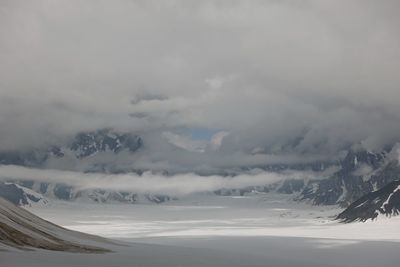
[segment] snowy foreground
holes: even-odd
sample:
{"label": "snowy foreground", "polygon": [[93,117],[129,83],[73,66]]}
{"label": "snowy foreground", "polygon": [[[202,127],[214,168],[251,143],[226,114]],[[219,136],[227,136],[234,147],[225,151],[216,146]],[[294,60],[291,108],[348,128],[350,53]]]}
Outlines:
{"label": "snowy foreground", "polygon": [[336,207],[318,207],[291,201],[287,195],[264,194],[244,197],[193,196],[159,205],[151,204],[138,204],[134,205],[122,204],[99,204],[56,202],[44,207],[32,207],[27,209],[43,218],[70,229],[85,232],[123,241],[124,246],[107,244],[106,248],[115,252],[102,254],[84,254],[46,251],[40,250],[23,252],[15,250],[0,252],[1,266],[97,266],[150,266],[176,267],[205,266],[280,266],[284,267],[299,266],[309,267],[350,266],[376,267],[399,266],[398,252],[400,251],[400,217],[389,219],[382,218],[375,222],[343,224],[331,220],[341,211]]}

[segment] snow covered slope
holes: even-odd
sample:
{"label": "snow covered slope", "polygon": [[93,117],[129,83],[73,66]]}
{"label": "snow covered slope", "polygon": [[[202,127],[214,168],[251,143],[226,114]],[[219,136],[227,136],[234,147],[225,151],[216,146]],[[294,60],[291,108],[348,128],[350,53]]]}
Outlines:
{"label": "snow covered slope", "polygon": [[388,217],[392,216],[399,215],[400,211],[400,180],[397,180],[390,183],[381,189],[370,193],[364,196],[350,205],[348,208],[338,215],[337,219],[341,220],[345,222],[373,220],[382,215]]}
{"label": "snow covered slope", "polygon": [[370,221],[363,223],[344,224],[332,220],[340,210],[337,206],[313,206],[307,203],[292,201],[290,195],[271,193],[255,193],[247,196],[235,196],[197,195],[166,202],[159,205],[139,204],[133,205],[66,202],[56,201],[51,205],[44,207],[36,206],[27,208],[36,214],[71,229],[104,236],[129,242],[127,246],[109,247],[115,253],[97,254],[84,254],[43,251],[32,253],[18,251],[17,253],[0,253],[1,263],[5,266],[22,267],[66,266],[104,267],[117,266],[175,267],[179,266],[192,267],[216,266],[221,267],[372,267],[380,266],[391,267],[399,267],[398,254],[400,247],[400,215],[389,220]]}
{"label": "snow covered slope", "polygon": [[[0,266],[15,267],[43,267],[48,266],[67,267],[74,266],[97,267],[123,266],[170,267],[204,267],[208,266],[229,267],[373,267],[377,266],[398,267],[398,252],[400,248],[400,215],[389,220],[370,221],[363,223],[342,224],[331,219],[341,210],[336,206],[313,206],[304,202],[293,202],[290,195],[271,193],[256,193],[246,196],[235,196],[197,195],[166,202],[159,205],[139,204],[134,205],[86,203],[55,201],[50,205],[25,207],[30,211],[67,228],[104,236],[124,242],[124,246],[117,246],[112,244],[96,245],[110,249],[114,253],[71,253],[38,249],[34,251],[25,251],[7,247],[7,251],[3,251],[4,245],[0,242]],[[86,242],[81,233],[77,235],[79,243]],[[72,235],[68,233],[61,236],[66,239]]]}
{"label": "snow covered slope", "polygon": [[65,229],[42,219],[21,208],[20,208],[5,200],[0,198],[0,243],[8,247],[21,248],[19,249],[38,248],[59,251],[94,253],[106,252],[108,250],[96,246],[98,244],[104,243],[107,241],[101,238]]}

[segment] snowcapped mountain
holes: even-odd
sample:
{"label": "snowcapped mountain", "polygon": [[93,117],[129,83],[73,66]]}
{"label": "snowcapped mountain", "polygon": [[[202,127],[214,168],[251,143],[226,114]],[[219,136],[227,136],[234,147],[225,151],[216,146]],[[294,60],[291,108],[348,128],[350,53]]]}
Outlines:
{"label": "snowcapped mountain", "polygon": [[87,234],[80,233],[65,229],[55,225],[40,218],[21,208],[20,208],[5,200],[0,198],[0,243],[8,247],[23,249],[32,248],[38,248],[50,250],[86,253],[98,253],[107,252],[108,250],[91,245],[95,242],[99,244],[107,241],[99,237],[92,236]]}
{"label": "snowcapped mountain", "polygon": [[69,143],[60,145],[52,145],[46,148],[35,149],[26,152],[12,151],[4,151],[0,152],[0,164],[9,164],[36,167],[44,167],[49,161],[54,160],[67,158],[78,159],[83,159],[97,154],[106,153],[118,154],[123,151],[130,153],[133,153],[140,149],[143,145],[142,138],[137,135],[130,133],[119,133],[109,129],[102,129],[94,131],[78,133]]}
{"label": "snowcapped mountain", "polygon": [[[299,164],[277,164],[258,166],[265,171],[279,172],[287,170],[321,172],[333,167],[335,171],[327,178],[302,180],[292,179],[280,182],[273,185],[232,189],[223,189],[213,192],[218,195],[242,195],[252,192],[268,192],[272,191],[287,194],[295,194],[298,200],[307,200],[316,205],[333,205],[337,204],[346,207],[364,195],[368,193],[381,188],[391,182],[400,178],[400,169],[398,158],[397,146],[394,146],[391,152],[385,150],[378,152],[373,152],[362,149],[349,149],[345,157],[337,162],[315,162]],[[102,129],[94,131],[78,133],[70,142],[60,145],[53,145],[47,148],[37,149],[27,152],[0,152],[0,164],[12,164],[39,168],[62,169],[70,169],[83,172],[116,173],[136,172],[140,174],[142,170],[132,169],[132,162],[135,158],[135,154],[144,146],[142,138],[136,134],[115,132],[111,129]],[[159,203],[169,200],[170,196],[158,195],[139,195],[134,192],[124,192],[97,190],[89,190],[81,191],[62,183],[52,184],[30,181],[9,181],[15,184],[3,184],[0,188],[0,196],[14,196],[7,199],[17,204],[27,205],[36,199],[51,198],[66,200],[87,199],[98,202],[122,202],[133,203],[144,200]],[[250,167],[237,170],[237,173],[250,170]],[[230,172],[225,175],[236,175],[235,171]],[[35,191],[38,195],[34,196]],[[26,193],[30,190],[30,194]]]}
{"label": "snowcapped mountain", "polygon": [[[125,149],[130,152],[134,152],[140,148],[143,144],[142,140],[139,136],[128,133],[117,133],[113,132],[109,129],[103,129],[93,132],[81,133],[77,134],[75,138],[69,147],[70,150],[74,152],[75,156],[78,158],[82,158],[90,156],[100,152],[111,151],[116,154]],[[58,152],[59,157],[64,155],[64,154],[61,148]]]}
{"label": "snowcapped mountain", "polygon": [[381,188],[391,182],[400,178],[400,168],[398,158],[397,146],[394,146],[391,152],[384,151],[378,152],[373,152],[359,149],[357,150],[349,149],[346,155],[341,161],[334,163],[330,163],[318,162],[310,164],[296,165],[278,165],[266,166],[264,169],[278,172],[284,170],[311,170],[316,172],[325,170],[330,167],[334,167],[334,171],[326,178],[305,180],[297,179],[290,179],[271,185],[263,187],[251,187],[234,190],[218,190],[216,193],[220,195],[243,195],[252,191],[267,192],[271,191],[286,194],[295,194],[298,201],[306,200],[311,202],[316,205],[339,205],[346,207],[359,198],[373,191]]}
{"label": "snowcapped mountain", "polygon": [[339,204],[343,206],[347,206],[354,201],[366,194],[374,190],[379,189],[400,176],[400,169],[397,157],[392,157],[390,153],[385,152],[375,153],[364,150],[355,151],[349,150],[345,158],[338,164],[339,168],[337,172],[327,179],[309,181],[301,192],[300,199],[306,200],[310,200],[317,205],[328,205]]}
{"label": "snowcapped mountain", "polygon": [[[62,145],[53,145],[47,148],[35,149],[31,151],[25,152],[6,151],[0,152],[0,164],[9,164],[41,168],[63,166],[70,164],[80,166],[82,172],[119,172],[124,171],[119,166],[115,166],[113,157],[121,153],[132,154],[138,150],[143,146],[142,138],[137,135],[130,133],[119,133],[109,129],[101,129],[96,131],[78,133],[69,143]],[[29,205],[34,203],[43,204],[47,202],[47,198],[52,198],[64,200],[87,199],[98,202],[125,202],[132,203],[137,201],[137,195],[131,192],[124,192],[97,190],[93,190],[81,191],[62,183],[52,184],[34,181],[11,181],[8,183],[0,183],[0,196],[5,198],[17,205]],[[155,199],[155,201],[161,201],[156,197],[149,197],[149,199]],[[106,157],[105,161],[99,161],[98,158]]]}
{"label": "snowcapped mountain", "polygon": [[400,179],[400,170],[398,146],[394,146],[391,150],[387,151],[373,152],[362,149],[349,149],[343,159],[337,162],[317,162],[309,164],[297,165],[277,165],[265,166],[263,169],[277,172],[285,170],[311,170],[316,172],[325,170],[333,166],[334,171],[327,177],[314,180],[290,179],[271,185],[263,187],[251,187],[234,190],[219,190],[215,193],[219,195],[243,195],[252,191],[265,192],[276,192],[286,194],[294,194],[299,201],[306,200],[316,205],[339,205],[346,207],[364,195],[381,188],[393,181]]}
{"label": "snowcapped mountain", "polygon": [[41,205],[45,205],[49,203],[51,199],[56,199],[66,201],[73,201],[105,203],[161,203],[170,200],[172,197],[165,195],[143,194],[138,194],[134,192],[96,189],[80,190],[68,185],[60,184],[53,184],[38,182],[14,181],[16,182],[0,182],[0,197],[1,197],[17,205],[24,206]]}
{"label": "snowcapped mountain", "polygon": [[371,192],[354,202],[345,210],[337,216],[337,219],[344,222],[363,221],[372,220],[378,218],[378,216],[392,216],[399,215],[400,211],[400,180],[398,180],[390,183],[379,190]]}
{"label": "snowcapped mountain", "polygon": [[32,190],[22,186],[14,183],[8,183],[0,182],[0,196],[16,205],[33,205],[31,204],[46,205],[49,201],[49,200],[39,193],[36,192]]}

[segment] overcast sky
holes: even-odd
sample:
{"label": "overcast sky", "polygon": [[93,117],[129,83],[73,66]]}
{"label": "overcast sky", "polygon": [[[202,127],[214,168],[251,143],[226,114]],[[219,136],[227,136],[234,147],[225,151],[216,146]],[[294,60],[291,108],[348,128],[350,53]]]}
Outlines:
{"label": "overcast sky", "polygon": [[[333,154],[351,144],[359,142],[372,150],[400,139],[400,15],[400,2],[396,0],[370,1],[366,0],[298,1],[187,1],[105,1],[99,0],[31,1],[1,0],[0,5],[0,149],[5,150],[25,148],[55,141],[80,131],[107,127],[139,133],[157,157],[161,158],[172,153],[169,145],[160,145],[160,139],[198,154],[204,151],[213,151],[219,155],[230,155],[225,160],[234,160],[235,154],[274,153],[284,150],[284,144],[294,144],[296,153]],[[191,140],[199,131],[209,131],[210,138]]]}

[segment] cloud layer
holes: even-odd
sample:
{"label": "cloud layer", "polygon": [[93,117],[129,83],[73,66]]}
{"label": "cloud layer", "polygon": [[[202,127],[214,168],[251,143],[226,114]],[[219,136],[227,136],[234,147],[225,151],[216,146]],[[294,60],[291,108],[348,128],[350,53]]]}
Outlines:
{"label": "cloud layer", "polygon": [[[400,83],[400,20],[397,11],[400,7],[398,1],[339,0],[325,1],[310,0],[306,1],[116,1],[23,1],[8,0],[0,2],[0,150],[19,149],[59,140],[79,131],[107,127],[140,133],[153,152],[146,154],[148,164],[159,163],[173,157],[175,150],[165,144],[159,145],[164,132],[176,133],[182,129],[199,128],[215,129],[229,133],[221,142],[219,156],[244,154],[247,158],[253,152],[281,153],[289,146],[293,153],[334,154],[350,144],[361,142],[371,150],[394,142],[400,138],[400,91],[397,87]],[[185,140],[193,150],[203,149],[208,144],[200,144]],[[184,159],[175,164],[183,165]]]}
{"label": "cloud layer", "polygon": [[209,192],[221,189],[239,189],[251,186],[266,186],[287,179],[321,179],[327,176],[330,171],[321,173],[305,172],[285,172],[281,173],[265,172],[258,170],[245,174],[238,175],[233,177],[224,177],[215,175],[211,176],[201,176],[191,173],[181,174],[169,176],[147,172],[140,176],[132,173],[124,174],[101,174],[74,172],[70,171],[51,170],[33,169],[24,167],[8,165],[10,166],[0,166],[0,181],[34,181],[73,186],[78,190],[91,189],[102,189],[124,191],[139,193],[166,194],[176,196],[200,192]]}

